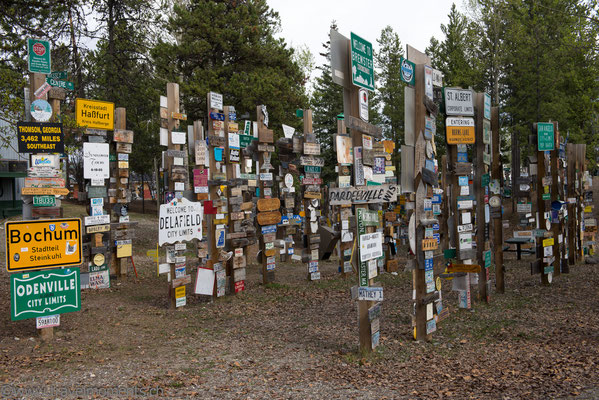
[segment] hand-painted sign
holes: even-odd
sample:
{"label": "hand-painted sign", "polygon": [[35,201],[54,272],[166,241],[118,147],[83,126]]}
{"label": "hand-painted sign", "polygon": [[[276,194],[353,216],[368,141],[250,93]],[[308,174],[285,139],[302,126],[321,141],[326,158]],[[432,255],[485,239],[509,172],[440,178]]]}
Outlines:
{"label": "hand-painted sign", "polygon": [[63,130],[62,123],[19,122],[17,123],[18,149],[20,153],[64,153]]}
{"label": "hand-painted sign", "polygon": [[21,274],[11,274],[11,317],[13,321],[77,311],[81,309],[80,286],[80,268],[70,268],[39,272],[29,272]]}
{"label": "hand-painted sign", "polygon": [[361,187],[339,188],[334,188],[329,190],[329,197],[330,205],[345,205],[354,204],[373,203],[392,202],[396,201],[399,194],[399,191],[397,185],[389,184]]}
{"label": "hand-painted sign", "polygon": [[79,126],[86,126],[89,128],[93,128],[109,130],[113,130],[114,126],[114,103],[102,101],[82,99],[77,98],[75,102],[76,114],[76,121]]}
{"label": "hand-painted sign", "polygon": [[374,91],[374,75],[373,52],[372,44],[352,32],[350,37],[351,49],[351,59],[352,79],[352,83],[357,86],[362,87],[369,90]]}
{"label": "hand-painted sign", "polygon": [[109,162],[109,143],[99,143],[83,142],[83,159],[84,179],[106,179],[110,177]]}
{"label": "hand-painted sign", "polygon": [[51,59],[50,42],[42,40],[28,38],[28,70],[33,73],[50,74],[51,72]]}
{"label": "hand-painted sign", "polygon": [[81,219],[65,219],[5,222],[6,242],[7,271],[12,272],[81,264],[82,260],[81,245]]}
{"label": "hand-painted sign", "polygon": [[185,198],[179,199],[174,199],[168,203],[160,205],[159,226],[159,246],[168,243],[173,243],[181,241],[189,241],[193,239],[202,239],[202,229],[203,207],[201,202],[191,202]]}
{"label": "hand-painted sign", "polygon": [[383,240],[382,232],[376,232],[372,233],[361,234],[359,237],[360,261],[362,262],[374,259],[382,256],[383,254],[382,246]]}

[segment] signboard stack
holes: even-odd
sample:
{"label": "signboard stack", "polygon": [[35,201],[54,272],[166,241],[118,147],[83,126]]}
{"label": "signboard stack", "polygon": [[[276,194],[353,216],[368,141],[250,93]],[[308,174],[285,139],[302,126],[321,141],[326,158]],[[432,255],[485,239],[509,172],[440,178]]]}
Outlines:
{"label": "signboard stack", "polygon": [[[360,146],[354,149],[352,145],[352,139],[346,132],[345,124],[343,119],[338,119],[338,132],[335,138],[335,146],[337,154],[337,187],[341,189],[346,189],[351,187],[352,179],[352,172],[359,173],[363,178],[363,167],[361,163],[362,147]],[[352,205],[349,201],[348,203],[331,206],[334,210],[338,225],[337,230],[341,232],[338,248],[339,264],[339,271],[343,277],[348,277],[353,272],[352,259],[352,250],[354,243],[354,232],[350,228],[350,221],[353,216],[352,211]]]}
{"label": "signboard stack", "polygon": [[257,221],[260,232],[260,255],[259,259],[262,263],[262,279],[264,284],[274,282],[276,266],[275,257],[276,253],[275,242],[277,231],[277,225],[281,222],[280,203],[268,200],[273,198],[273,177],[271,159],[272,152],[274,151],[274,131],[268,128],[269,117],[267,109],[265,105],[259,105],[257,109],[258,149],[258,160],[259,186],[257,193],[259,198],[258,203]]}
{"label": "signboard stack", "polygon": [[[319,222],[321,214],[321,192],[320,187],[322,180],[320,177],[320,173],[306,165],[304,168],[302,179],[303,195],[303,208],[305,215],[305,220],[304,231],[305,239],[304,258],[307,263],[307,273],[308,279],[312,281],[320,279],[319,260],[319,248],[320,244],[319,227]],[[303,138],[303,154],[305,158],[311,157],[314,160],[323,160],[320,157],[320,144],[316,142],[316,137],[312,129],[312,110],[308,109],[303,110],[304,133]]]}
{"label": "signboard stack", "polygon": [[[295,183],[299,178],[299,170],[296,161],[297,157],[303,149],[302,137],[291,126],[283,125],[283,130],[284,136],[278,139],[276,142],[280,164],[279,169],[279,191],[281,199],[281,209],[282,219],[279,229],[283,231],[284,245],[280,250],[280,261],[285,262],[289,258],[292,260],[301,260],[301,254],[295,254],[295,237],[299,237],[299,221],[301,218],[295,210],[299,208],[299,201],[296,205],[296,192]],[[320,167],[313,167],[312,171],[316,173],[320,171]],[[303,115],[303,110],[297,110],[295,113]]]}
{"label": "signboard stack", "polygon": [[166,264],[158,272],[168,273],[169,305],[172,310],[187,305],[186,285],[191,283],[191,276],[187,267],[185,252],[187,248],[187,242],[202,238],[202,232],[203,208],[201,203],[191,201],[182,196],[188,185],[187,153],[182,148],[186,143],[187,134],[180,131],[180,121],[187,119],[186,115],[180,111],[179,85],[175,83],[167,83],[167,97],[160,96],[160,115],[161,119],[160,138],[160,144],[168,147],[167,151],[163,151],[162,164],[167,184],[164,203],[160,205],[159,214],[159,235],[158,242],[159,246],[167,244],[166,251]]}
{"label": "signboard stack", "polygon": [[[88,216],[84,218],[85,226],[85,240],[83,254],[87,271],[81,274],[82,288],[101,289],[110,287],[110,267],[115,275],[119,276],[120,270],[116,271],[116,262],[110,263],[110,259],[114,252],[110,236],[111,232],[110,216],[105,210],[108,195],[106,179],[110,179],[111,165],[114,171],[115,164],[110,164],[110,153],[107,141],[107,130],[114,130],[114,125],[92,120],[88,117],[87,110],[106,109],[110,115],[106,119],[114,123],[114,104],[92,100],[76,99],[77,121],[78,125],[83,128],[83,160],[84,178],[86,182],[86,193],[80,193],[80,198],[88,203]],[[120,108],[122,120],[118,122],[124,124],[125,110]]]}
{"label": "signboard stack", "polygon": [[[81,264],[81,219],[52,219],[62,217],[61,198],[70,192],[65,186],[65,174],[61,169],[60,158],[65,149],[62,123],[57,123],[60,112],[60,101],[65,99],[64,89],[52,88],[45,82],[47,74],[51,74],[50,42],[28,38],[29,67],[31,112],[25,119],[17,124],[17,136],[19,152],[30,155],[30,166],[27,170],[27,177],[22,192],[24,221],[5,222],[6,246],[6,267],[11,276],[11,320],[36,318],[36,326],[43,341],[53,338],[53,328],[59,325],[59,314],[81,310],[79,268],[75,267]],[[54,268],[40,273],[34,270]],[[50,284],[61,280],[61,285]],[[37,287],[43,287],[45,291],[39,291]]]}
{"label": "signboard stack", "polygon": [[[500,157],[500,151],[492,151],[492,164],[491,179],[489,189],[490,195],[489,202],[491,217],[493,221],[493,243],[492,247],[494,254],[495,270],[496,282],[495,286],[498,293],[504,293],[505,289],[504,275],[505,269],[503,258],[503,244],[504,236],[503,229],[502,212],[503,208],[502,201],[504,191],[502,186],[503,180],[503,166]],[[492,148],[496,149],[500,149],[499,121],[499,107],[491,107],[491,120]],[[487,94],[485,94],[485,115],[487,108]],[[491,100],[489,96],[488,102],[490,107]]]}

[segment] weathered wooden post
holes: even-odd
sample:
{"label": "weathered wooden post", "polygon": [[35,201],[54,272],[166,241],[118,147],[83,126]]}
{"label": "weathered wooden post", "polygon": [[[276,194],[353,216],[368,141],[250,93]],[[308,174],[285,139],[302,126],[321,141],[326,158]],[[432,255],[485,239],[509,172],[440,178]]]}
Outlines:
{"label": "weathered wooden post", "polygon": [[[500,157],[501,153],[501,146],[499,126],[499,111],[498,107],[491,107],[491,114],[492,150],[492,164],[491,175],[493,184],[491,190],[492,196],[489,201],[491,207],[491,216],[493,219],[493,247],[495,266],[496,291],[503,294],[505,290],[505,268],[503,260],[503,203],[503,174],[502,165]],[[497,192],[493,192],[493,188],[497,188]],[[494,198],[498,198],[499,204]],[[511,192],[514,193],[514,187]]]}
{"label": "weathered wooden post", "polygon": [[553,276],[553,269],[552,265],[554,239],[551,235],[550,230],[551,226],[550,217],[550,211],[547,211],[546,201],[551,200],[550,185],[552,180],[551,176],[547,176],[547,166],[550,156],[550,152],[554,150],[555,144],[554,125],[551,123],[534,123],[533,128],[537,134],[537,144],[538,148],[537,159],[538,162],[537,167],[537,229],[544,231],[544,235],[539,235],[536,250],[537,262],[540,266],[541,280],[542,284],[547,285],[551,283]]}

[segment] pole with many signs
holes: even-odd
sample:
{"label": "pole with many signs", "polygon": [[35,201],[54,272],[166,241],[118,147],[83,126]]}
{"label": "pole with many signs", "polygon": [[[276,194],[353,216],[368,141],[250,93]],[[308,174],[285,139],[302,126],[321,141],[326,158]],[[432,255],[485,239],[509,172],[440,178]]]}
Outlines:
{"label": "pole with many signs", "polygon": [[491,114],[492,150],[492,160],[490,193],[489,204],[491,208],[491,217],[493,220],[493,247],[496,278],[496,291],[503,294],[505,290],[505,283],[504,279],[505,267],[503,261],[503,234],[502,211],[502,164],[500,158],[499,112],[498,107],[491,107]]}

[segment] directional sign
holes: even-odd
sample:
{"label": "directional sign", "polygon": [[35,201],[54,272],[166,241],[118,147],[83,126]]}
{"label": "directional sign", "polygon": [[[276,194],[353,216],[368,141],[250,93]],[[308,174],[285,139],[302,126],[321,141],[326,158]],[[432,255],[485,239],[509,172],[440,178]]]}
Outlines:
{"label": "directional sign", "polygon": [[42,40],[28,38],[28,66],[29,72],[36,73],[47,74],[51,74],[51,59],[50,42]]}
{"label": "directional sign", "polygon": [[81,309],[80,286],[80,268],[69,268],[40,272],[31,272],[20,274],[12,274],[10,278],[11,282],[11,317],[12,321],[77,311]]}
{"label": "directional sign", "polygon": [[372,44],[352,32],[350,37],[351,51],[352,84],[372,91],[374,91],[374,75],[373,52]]}
{"label": "directional sign", "polygon": [[61,80],[56,79],[48,77],[47,79],[46,77],[46,82],[52,86],[55,87],[63,88],[67,90],[74,90],[74,86],[73,82]]}
{"label": "directional sign", "polygon": [[8,272],[29,270],[81,264],[82,260],[81,243],[81,219],[76,218],[72,219],[65,219],[5,222],[7,268]]}

